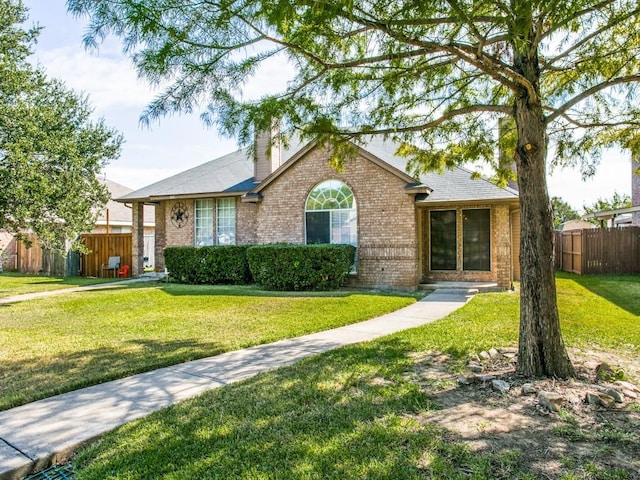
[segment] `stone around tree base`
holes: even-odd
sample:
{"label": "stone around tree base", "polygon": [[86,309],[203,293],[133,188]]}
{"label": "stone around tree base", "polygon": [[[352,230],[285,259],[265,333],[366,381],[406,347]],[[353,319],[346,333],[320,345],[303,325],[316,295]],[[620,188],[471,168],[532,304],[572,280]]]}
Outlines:
{"label": "stone around tree base", "polygon": [[502,380],[496,379],[492,381],[492,388],[497,391],[504,393],[510,390],[510,384],[507,382]]}
{"label": "stone around tree base", "polygon": [[538,394],[538,401],[540,405],[551,411],[558,412],[561,408],[564,402],[564,397],[558,393],[541,391]]}
{"label": "stone around tree base", "polygon": [[585,400],[587,404],[602,406],[607,407],[611,407],[615,404],[615,400],[613,397],[602,392],[587,392]]}

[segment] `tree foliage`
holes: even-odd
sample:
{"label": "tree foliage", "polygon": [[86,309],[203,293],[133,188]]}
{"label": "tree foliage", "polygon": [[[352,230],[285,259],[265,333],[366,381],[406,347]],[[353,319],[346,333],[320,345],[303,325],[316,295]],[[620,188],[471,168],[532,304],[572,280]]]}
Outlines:
{"label": "tree foliage", "polygon": [[[593,213],[614,210],[632,207],[632,203],[630,195],[626,194],[621,194],[616,191],[611,198],[599,198],[593,203],[589,205],[584,205],[583,208],[585,214],[589,214]],[[596,225],[600,225],[600,221],[594,218],[587,220]]]}
{"label": "tree foliage", "polygon": [[579,214],[570,204],[559,197],[554,196],[551,199],[554,215],[554,227],[558,228],[557,227],[562,224],[570,220],[575,220],[580,218]]}
{"label": "tree foliage", "polygon": [[91,120],[92,111],[86,98],[79,96],[65,87],[60,81],[48,79],[42,70],[31,65],[27,60],[39,32],[38,28],[25,29],[26,11],[21,2],[16,0],[0,0],[0,227],[18,235],[31,231],[48,247],[62,249],[66,239],[75,240],[80,232],[92,230],[97,215],[108,199],[108,191],[98,179],[98,175],[108,159],[117,158],[122,140],[119,134],[105,126],[102,121],[95,122]]}
{"label": "tree foliage", "polygon": [[[636,132],[640,117],[636,99],[640,77],[640,6],[633,0],[570,0],[558,3],[541,0],[335,0],[204,0],[196,3],[177,0],[68,0],[70,12],[91,18],[86,43],[95,45],[110,33],[121,37],[140,74],[152,83],[169,85],[146,109],[142,118],[147,121],[175,112],[200,110],[204,120],[248,143],[254,129],[268,129],[273,117],[304,134],[331,143],[337,163],[350,154],[345,140],[358,142],[361,137],[378,132],[402,143],[398,153],[408,157],[412,171],[439,170],[467,161],[489,161],[503,178],[509,173],[496,159],[496,143],[514,159],[518,172],[522,222],[521,268],[522,279],[519,371],[526,374],[568,376],[574,374],[560,335],[552,261],[553,217],[546,186],[546,164],[579,165],[585,175],[591,174],[603,148],[615,144],[638,151],[640,142]],[[288,83],[257,99],[248,95],[251,80],[270,83],[264,67],[277,61],[287,61]],[[500,133],[496,135],[498,123],[505,117],[512,119]],[[554,144],[554,158],[547,160],[548,143]]]}

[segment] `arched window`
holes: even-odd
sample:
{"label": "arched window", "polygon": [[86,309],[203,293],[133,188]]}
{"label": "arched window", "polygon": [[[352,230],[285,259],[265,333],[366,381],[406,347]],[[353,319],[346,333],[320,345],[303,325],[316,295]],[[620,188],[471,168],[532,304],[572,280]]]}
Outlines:
{"label": "arched window", "polygon": [[356,203],[351,189],[345,184],[336,180],[330,180],[319,183],[310,193],[305,206],[306,228],[306,244],[318,243],[349,244],[357,247],[357,214]]}

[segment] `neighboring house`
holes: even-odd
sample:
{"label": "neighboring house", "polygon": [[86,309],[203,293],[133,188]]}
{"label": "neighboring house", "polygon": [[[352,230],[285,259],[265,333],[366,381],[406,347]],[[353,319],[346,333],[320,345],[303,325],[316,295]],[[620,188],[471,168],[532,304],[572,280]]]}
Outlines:
{"label": "neighboring house", "polygon": [[[107,203],[104,210],[101,211],[96,221],[94,229],[88,233],[95,234],[106,234],[107,232],[111,234],[125,234],[133,232],[132,217],[132,211],[130,207],[120,202],[115,201],[114,199],[124,196],[135,190],[107,179],[103,181],[110,193],[111,198]],[[145,222],[144,223],[144,252],[144,266],[153,266],[155,262],[154,254],[155,242],[155,238],[154,209],[152,205],[146,205],[144,213]]]}
{"label": "neighboring house", "polygon": [[[44,273],[50,275],[78,275],[80,271],[79,256],[69,253],[64,257],[58,253],[51,252],[43,248],[35,235],[31,234],[29,238],[32,242],[32,246],[28,248],[11,234],[0,229],[0,270],[16,270],[23,273]],[[132,210],[123,204],[112,199],[128,194],[134,190],[106,179],[102,181],[108,188],[111,198],[98,216],[94,229],[86,235],[131,234],[133,230],[132,223]],[[150,220],[143,225],[143,240],[146,247],[144,250],[146,258],[145,264],[153,265],[154,242],[153,206],[145,206],[145,216]],[[110,252],[105,252],[100,258],[93,261],[94,265],[91,274],[100,275],[100,264],[106,262]]]}
{"label": "neighboring house", "polygon": [[[109,228],[109,233],[132,233],[133,229],[132,224],[132,213],[131,208],[120,202],[115,201],[114,199],[124,196],[135,190],[107,179],[103,181],[109,191],[111,198],[107,203],[104,209],[100,213],[96,221],[94,229],[88,233],[98,234],[107,233],[107,225]],[[153,206],[148,205],[145,209],[145,216],[144,229],[145,235],[154,235],[154,215]]]}
{"label": "neighboring house", "polygon": [[415,178],[405,172],[406,161],[395,154],[397,145],[374,138],[338,171],[328,165],[329,152],[314,142],[303,143],[292,141],[286,149],[270,144],[268,133],[256,139],[256,159],[249,157],[246,149],[229,154],[118,198],[120,202],[131,204],[134,216],[133,263],[134,275],[141,273],[144,216],[143,205],[155,204],[156,246],[156,268],[164,269],[163,249],[168,246],[246,244],[281,242],[303,243],[348,243],[357,246],[357,264],[351,280],[352,285],[416,289],[420,282],[459,281],[491,282],[507,289],[519,275],[518,254],[520,229],[518,192],[510,188],[500,188],[484,179],[473,179],[470,171],[460,168],[442,173],[431,173]]}
{"label": "neighboring house", "polygon": [[597,228],[596,225],[584,220],[577,219],[573,219],[560,224],[555,230],[562,231],[566,231],[588,229]]}
{"label": "neighboring house", "polygon": [[583,216],[584,219],[595,219],[600,222],[601,227],[613,227],[640,226],[640,161],[636,160],[631,160],[631,207],[622,208],[605,211],[594,212]]}
{"label": "neighboring house", "polygon": [[16,270],[17,252],[17,242],[14,236],[10,233],[3,229],[0,229],[0,271],[9,270]]}

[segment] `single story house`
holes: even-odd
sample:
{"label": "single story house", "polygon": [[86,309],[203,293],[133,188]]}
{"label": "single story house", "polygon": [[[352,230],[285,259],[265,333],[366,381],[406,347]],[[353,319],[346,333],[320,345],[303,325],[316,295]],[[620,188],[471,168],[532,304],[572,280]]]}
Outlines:
{"label": "single story house", "polygon": [[468,170],[458,168],[442,173],[428,173],[415,178],[406,172],[406,160],[396,155],[397,145],[373,136],[365,147],[358,147],[355,159],[346,161],[340,172],[328,165],[329,151],[315,141],[303,142],[292,140],[286,147],[271,141],[268,133],[256,137],[255,158],[244,148],[118,198],[120,202],[131,204],[133,211],[133,275],[142,273],[144,205],[155,205],[155,270],[164,269],[163,249],[169,246],[280,243],[348,243],[357,247],[357,262],[351,280],[351,285],[416,289],[421,282],[457,281],[490,282],[507,289],[519,276],[519,245],[520,223],[518,192],[511,188],[500,188],[485,179],[476,179]]}

